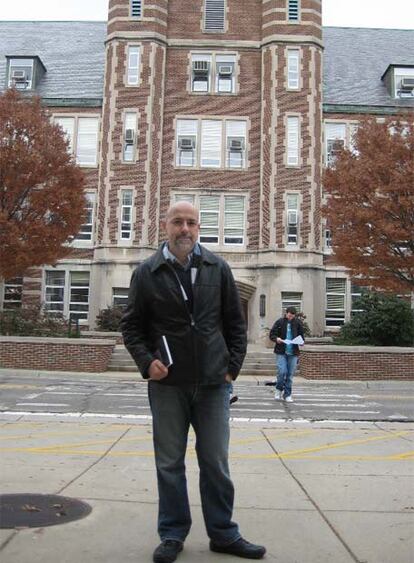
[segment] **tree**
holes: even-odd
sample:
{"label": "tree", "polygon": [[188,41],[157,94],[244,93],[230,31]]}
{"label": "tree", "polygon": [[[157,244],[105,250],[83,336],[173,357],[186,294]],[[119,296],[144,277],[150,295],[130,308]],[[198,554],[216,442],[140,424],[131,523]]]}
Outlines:
{"label": "tree", "polygon": [[359,311],[341,329],[339,341],[345,344],[356,344],[380,346],[414,346],[414,313],[411,309],[409,302],[395,296],[383,293],[365,292],[355,302],[355,306]]}
{"label": "tree", "polygon": [[53,123],[37,98],[24,98],[14,90],[7,90],[0,98],[0,276],[6,279],[22,275],[28,267],[54,263],[70,252],[70,246],[64,244],[78,232],[85,217],[85,198],[83,188],[83,174],[68,151],[68,143],[61,128]]}
{"label": "tree", "polygon": [[379,289],[403,292],[414,291],[414,122],[412,115],[402,118],[388,119],[381,123],[370,117],[362,121],[354,135],[354,150],[340,149],[333,165],[324,172],[324,188],[328,196],[324,211],[332,234],[333,248],[337,261],[349,269],[352,276],[358,278],[357,283]]}

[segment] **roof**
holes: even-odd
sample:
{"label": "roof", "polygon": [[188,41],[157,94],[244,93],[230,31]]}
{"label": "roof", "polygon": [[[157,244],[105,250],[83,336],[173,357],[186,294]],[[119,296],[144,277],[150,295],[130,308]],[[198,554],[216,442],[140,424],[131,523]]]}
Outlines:
{"label": "roof", "polygon": [[35,91],[43,98],[78,99],[102,99],[104,83],[105,49],[104,42],[106,38],[107,22],[84,22],[78,21],[66,22],[34,21],[0,22],[0,91],[6,86],[6,56],[38,56],[47,70]]}
{"label": "roof", "polygon": [[[6,85],[6,56],[39,56],[47,71],[36,90],[42,98],[65,100],[80,100],[85,103],[92,100],[102,100],[104,83],[106,22],[67,21],[63,22],[39,21],[0,22],[0,91]],[[325,27],[323,33],[325,47],[324,56],[324,106],[345,106],[414,107],[414,99],[395,100],[389,95],[381,78],[389,65],[410,66],[414,65],[414,30]]]}
{"label": "roof", "polygon": [[389,95],[384,83],[381,79],[389,65],[402,66],[412,66],[414,62],[414,30],[325,27],[323,31],[323,39],[325,48],[324,59],[324,100],[324,104],[343,105],[374,106],[414,107],[414,99],[394,99]]}

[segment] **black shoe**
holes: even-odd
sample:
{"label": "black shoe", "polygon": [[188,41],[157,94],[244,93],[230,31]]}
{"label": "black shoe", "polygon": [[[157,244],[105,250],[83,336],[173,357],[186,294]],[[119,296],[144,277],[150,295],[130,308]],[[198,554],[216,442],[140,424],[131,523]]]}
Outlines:
{"label": "black shoe", "polygon": [[230,405],[238,401],[238,397],[237,395],[233,395],[232,397],[231,395],[230,401]]}
{"label": "black shoe", "polygon": [[233,555],[244,558],[251,559],[262,559],[266,551],[265,547],[253,544],[249,542],[242,538],[241,538],[236,541],[226,546],[221,546],[216,544],[212,541],[210,541],[210,550],[214,552],[223,553]]}
{"label": "black shoe", "polygon": [[176,560],[177,556],[183,549],[183,543],[179,541],[173,540],[164,540],[155,550],[153,555],[153,559],[154,563],[171,563]]}

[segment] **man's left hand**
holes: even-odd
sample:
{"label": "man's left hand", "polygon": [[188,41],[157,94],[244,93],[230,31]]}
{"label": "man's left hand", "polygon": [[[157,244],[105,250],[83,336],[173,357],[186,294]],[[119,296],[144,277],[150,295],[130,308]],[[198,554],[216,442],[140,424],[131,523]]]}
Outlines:
{"label": "man's left hand", "polygon": [[231,375],[230,374],[226,374],[225,378],[226,382],[231,383],[233,382],[233,379]]}

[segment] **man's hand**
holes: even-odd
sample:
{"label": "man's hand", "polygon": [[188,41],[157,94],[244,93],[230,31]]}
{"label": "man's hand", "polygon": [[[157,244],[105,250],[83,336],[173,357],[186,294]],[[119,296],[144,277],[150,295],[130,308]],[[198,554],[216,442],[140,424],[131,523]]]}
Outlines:
{"label": "man's hand", "polygon": [[149,368],[148,369],[149,378],[153,380],[160,380],[164,378],[168,375],[168,369],[160,360],[156,359],[151,363]]}
{"label": "man's hand", "polygon": [[225,378],[226,382],[231,383],[233,382],[233,379],[231,375],[230,374],[226,374]]}
{"label": "man's hand", "polygon": [[278,338],[277,336],[276,341],[278,344],[283,344],[283,340],[279,337]]}

